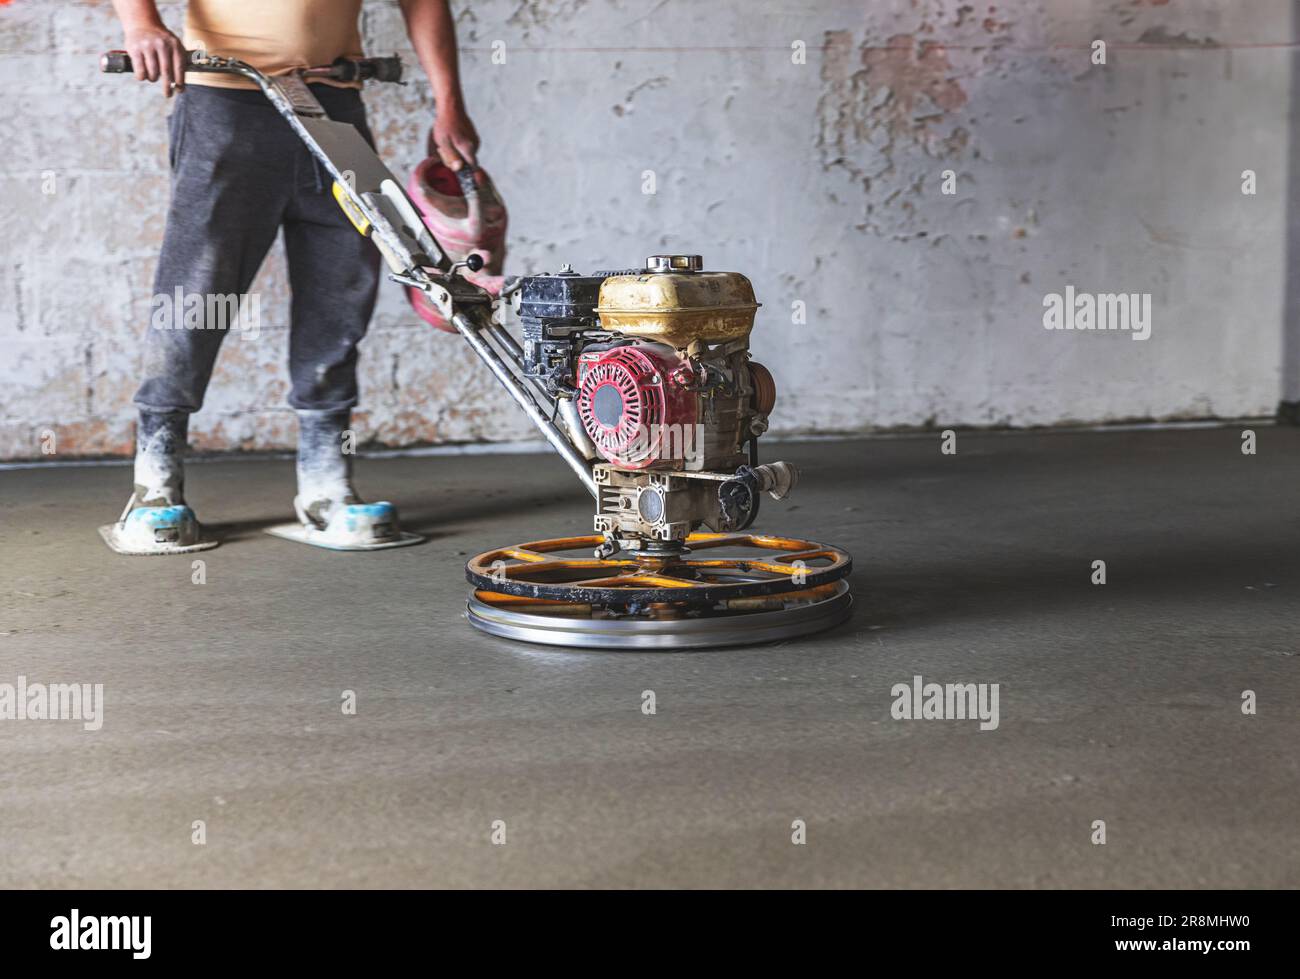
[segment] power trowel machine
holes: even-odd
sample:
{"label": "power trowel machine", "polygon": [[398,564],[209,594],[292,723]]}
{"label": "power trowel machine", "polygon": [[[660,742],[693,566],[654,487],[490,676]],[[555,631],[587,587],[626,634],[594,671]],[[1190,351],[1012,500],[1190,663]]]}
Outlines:
{"label": "power trowel machine", "polygon": [[[751,532],[763,494],[782,500],[797,483],[797,471],[786,462],[760,462],[757,446],[777,397],[772,375],[749,355],[748,340],[758,307],[749,279],[738,273],[706,270],[698,255],[654,255],[641,267],[580,274],[571,268],[512,280],[498,299],[470,279],[484,267],[476,252],[454,262],[434,237],[408,194],[353,126],[330,120],[307,84],[313,79],[400,81],[398,58],[358,59],[269,78],[242,61],[191,51],[187,71],[238,74],[256,83],[334,179],[333,194],[355,228],[378,246],[393,280],[413,291],[416,303],[459,332],[595,499],[594,534],[521,543],[478,554],[467,563],[468,619],[476,628],[499,636],[553,645],[604,648],[700,648],[770,641],[816,632],[844,621],[850,613],[850,555],[835,546]],[[125,52],[109,52],[100,65],[106,73],[132,70]],[[467,199],[479,191],[469,167],[457,172]],[[520,339],[505,326],[508,313],[519,321]]]}

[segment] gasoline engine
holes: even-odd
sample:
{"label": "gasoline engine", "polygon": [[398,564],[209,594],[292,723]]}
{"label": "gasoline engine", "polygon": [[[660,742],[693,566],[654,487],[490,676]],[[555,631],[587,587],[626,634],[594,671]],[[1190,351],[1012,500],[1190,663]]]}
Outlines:
{"label": "gasoline engine", "polygon": [[702,526],[717,532],[742,531],[754,523],[763,491],[781,500],[797,482],[797,471],[785,462],[762,464],[758,458],[758,439],[766,430],[777,392],[770,371],[750,358],[748,342],[758,307],[750,280],[736,272],[704,271],[700,255],[656,255],[642,268],[581,275],[567,266],[558,272],[519,279],[512,302],[521,322],[523,372],[554,401],[572,440],[590,461],[598,491],[595,529],[604,539],[597,556],[607,557],[621,550],[668,554],[680,551],[688,536]]}

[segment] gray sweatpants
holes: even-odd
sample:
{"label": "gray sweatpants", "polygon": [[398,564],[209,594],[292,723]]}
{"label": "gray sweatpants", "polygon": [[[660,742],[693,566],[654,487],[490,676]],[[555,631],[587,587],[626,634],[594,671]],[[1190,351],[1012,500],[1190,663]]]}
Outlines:
{"label": "gray sweatpants", "polygon": [[[289,353],[292,408],[329,412],[345,411],[357,403],[357,344],[365,334],[374,306],[381,260],[375,247],[353,229],[331,196],[329,178],[290,127],[260,92],[191,86],[179,94],[170,121],[172,196],[154,288],[155,299],[199,295],[205,313],[212,297],[244,296],[278,232],[283,228],[292,296]],[[190,414],[201,407],[219,349],[231,325],[223,314],[213,324],[198,312],[202,328],[185,328],[181,317],[154,319],[146,333],[145,376],[134,401],[143,412]],[[331,118],[355,125],[373,146],[359,92],[317,85],[313,90]]]}

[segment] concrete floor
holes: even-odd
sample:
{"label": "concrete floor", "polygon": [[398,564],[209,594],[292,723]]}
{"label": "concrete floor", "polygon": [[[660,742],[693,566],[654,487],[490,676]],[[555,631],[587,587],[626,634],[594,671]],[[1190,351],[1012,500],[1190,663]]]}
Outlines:
{"label": "concrete floor", "polygon": [[[289,515],[291,461],[215,462],[191,467],[190,498],[206,521],[226,524],[227,544],[207,555],[207,584],[192,585],[189,559],[129,559],[110,554],[94,533],[123,503],[128,475],[119,467],[0,471],[0,680],[103,682],[107,716],[98,734],[71,722],[0,722],[0,886],[618,886],[1164,887],[1300,886],[1300,549],[1297,545],[1300,430],[1263,428],[1256,457],[1242,456],[1237,429],[960,437],[957,456],[941,456],[935,437],[780,446],[805,472],[796,500],[766,507],[761,526],[840,543],[855,553],[858,608],[851,623],[827,635],[765,647],[684,654],[582,653],[530,647],[476,635],[462,619],[465,556],[498,544],[587,529],[588,502],[556,458],[536,455],[361,460],[361,491],[394,499],[429,544],[380,554],[333,554],[266,537],[259,528]],[[892,721],[890,687],[917,674],[929,681],[1000,683],[1000,728],[982,733],[973,721]],[[1109,584],[1090,585],[1092,560],[1106,560]],[[790,844],[792,820],[807,821],[807,846]],[[357,716],[341,714],[343,689],[358,693]],[[1244,689],[1258,694],[1257,716],[1239,710]],[[191,844],[192,821],[206,820],[207,845]],[[493,820],[506,821],[507,845],[489,842]],[[645,689],[656,691],[658,714],[640,712]],[[1106,821],[1107,845],[1089,842],[1097,819]]]}

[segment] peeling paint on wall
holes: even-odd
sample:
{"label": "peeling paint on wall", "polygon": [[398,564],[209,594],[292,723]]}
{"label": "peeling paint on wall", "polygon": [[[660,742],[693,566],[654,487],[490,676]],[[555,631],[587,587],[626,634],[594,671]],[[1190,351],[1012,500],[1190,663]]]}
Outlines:
{"label": "peeling paint on wall", "polygon": [[914,205],[906,198],[915,192],[915,175],[903,172],[895,158],[900,143],[921,151],[928,158],[942,160],[961,157],[970,135],[953,114],[967,103],[967,95],[956,78],[944,45],[905,34],[892,35],[882,44],[856,40],[851,31],[827,32],[822,51],[823,94],[819,102],[820,129],[818,139],[823,169],[841,168],[862,186],[866,218],[859,228],[877,233],[884,231],[874,215],[878,209],[896,205],[907,215]]}

